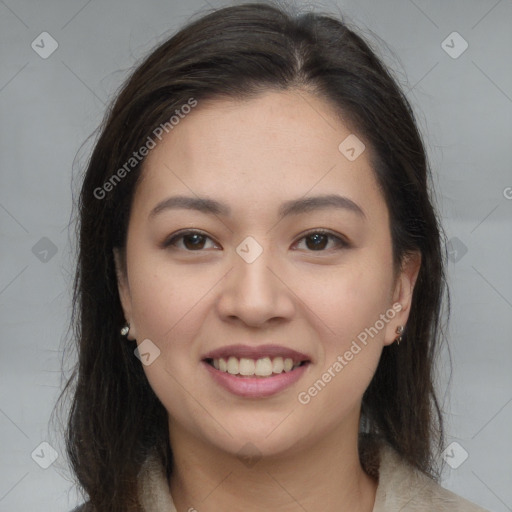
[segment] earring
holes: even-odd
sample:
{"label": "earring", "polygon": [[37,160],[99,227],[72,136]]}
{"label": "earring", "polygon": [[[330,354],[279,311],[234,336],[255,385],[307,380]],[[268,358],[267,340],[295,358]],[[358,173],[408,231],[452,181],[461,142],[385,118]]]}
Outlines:
{"label": "earring", "polygon": [[130,324],[128,323],[121,328],[120,332],[122,336],[127,336],[129,332],[130,328]]}
{"label": "earring", "polygon": [[402,335],[404,331],[404,326],[401,325],[396,328],[396,334],[400,335],[394,340],[398,343],[396,344],[399,345],[402,340]]}

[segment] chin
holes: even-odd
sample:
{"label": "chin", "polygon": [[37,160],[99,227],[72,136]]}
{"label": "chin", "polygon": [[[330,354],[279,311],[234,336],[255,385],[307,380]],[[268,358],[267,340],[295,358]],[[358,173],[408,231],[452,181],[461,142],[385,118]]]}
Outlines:
{"label": "chin", "polygon": [[[289,410],[278,415],[261,412],[251,414],[247,413],[223,422],[223,426],[226,430],[219,428],[214,430],[210,427],[203,430],[204,442],[215,446],[219,449],[237,457],[274,457],[284,456],[297,450],[297,446],[302,443],[307,433],[304,429],[304,421],[301,428],[294,421],[290,421]],[[217,435],[212,437],[214,431]]]}
{"label": "chin", "polygon": [[255,460],[265,458],[283,457],[296,451],[296,447],[299,440],[295,435],[288,437],[283,436],[267,437],[268,433],[253,434],[241,433],[234,438],[219,440],[215,440],[211,439],[210,442],[217,444],[217,448],[229,454],[238,458],[243,462],[247,460]]}

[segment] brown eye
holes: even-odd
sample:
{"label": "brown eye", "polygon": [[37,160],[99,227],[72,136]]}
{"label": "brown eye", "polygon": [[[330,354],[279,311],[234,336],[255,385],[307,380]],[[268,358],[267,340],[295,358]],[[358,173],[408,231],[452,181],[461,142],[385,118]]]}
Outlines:
{"label": "brown eye", "polygon": [[[320,234],[318,233],[306,237],[307,242],[306,243],[308,249],[315,250],[320,250],[325,248],[328,242],[328,236],[324,234]],[[307,243],[310,242],[312,243]]]}
{"label": "brown eye", "polygon": [[[163,243],[161,247],[168,248],[170,247],[184,250],[190,252],[198,252],[212,247],[207,247],[207,243],[211,238],[200,232],[190,230],[175,234]],[[334,249],[349,248],[349,243],[337,236],[329,232],[320,230],[316,230],[309,233],[302,237],[299,241],[305,240],[306,250],[308,251],[323,252],[330,249]],[[331,241],[331,247],[328,246]]]}
{"label": "brown eye", "polygon": [[190,235],[186,235],[181,238],[183,238],[184,246],[188,249],[194,250],[197,249],[202,249],[204,246],[205,241],[205,237],[202,235],[196,234],[192,234]]}
{"label": "brown eye", "polygon": [[324,251],[328,245],[331,239],[334,243],[334,247],[331,246],[330,248],[345,248],[350,245],[339,237],[329,232],[318,230],[308,233],[298,241],[306,240],[306,248],[310,251]]}
{"label": "brown eye", "polygon": [[[174,235],[170,238],[164,242],[163,247],[173,247],[184,250],[192,252],[193,251],[200,251],[205,249],[205,245],[207,240],[211,240],[209,237],[199,232],[193,231],[185,231]],[[179,244],[180,241],[182,241],[182,245]]]}

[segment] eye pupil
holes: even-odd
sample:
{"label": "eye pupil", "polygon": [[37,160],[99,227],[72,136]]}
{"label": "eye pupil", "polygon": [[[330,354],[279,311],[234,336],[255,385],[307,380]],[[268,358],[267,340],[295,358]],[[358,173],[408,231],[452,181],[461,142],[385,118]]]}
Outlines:
{"label": "eye pupil", "polygon": [[310,235],[307,239],[308,240],[314,240],[313,246],[308,243],[307,244],[308,248],[311,249],[315,250],[322,249],[325,247],[325,243],[327,239],[327,235],[317,233],[317,234]]}
{"label": "eye pupil", "polygon": [[[191,234],[189,235],[183,237],[183,238],[185,246],[188,248],[192,247],[197,249],[199,246],[199,249],[203,243],[204,245],[204,236],[199,234]],[[192,239],[194,240],[190,246],[189,246],[188,242]]]}

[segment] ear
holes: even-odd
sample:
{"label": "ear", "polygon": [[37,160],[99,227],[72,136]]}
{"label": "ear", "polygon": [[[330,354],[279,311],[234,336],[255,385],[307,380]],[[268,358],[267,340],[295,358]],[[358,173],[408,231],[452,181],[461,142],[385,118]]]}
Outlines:
{"label": "ear", "polygon": [[126,267],[126,257],[124,252],[120,249],[114,247],[113,254],[116,272],[118,291],[126,322],[130,324],[130,329],[127,338],[134,341],[136,338],[136,334],[135,327],[132,316],[132,308],[131,295],[128,282]]}
{"label": "ear", "polygon": [[405,256],[399,275],[397,277],[392,298],[392,308],[396,313],[392,320],[387,324],[384,345],[391,345],[398,336],[396,330],[399,325],[404,326],[405,330],[410,311],[414,289],[421,265],[421,251],[416,251]]}

